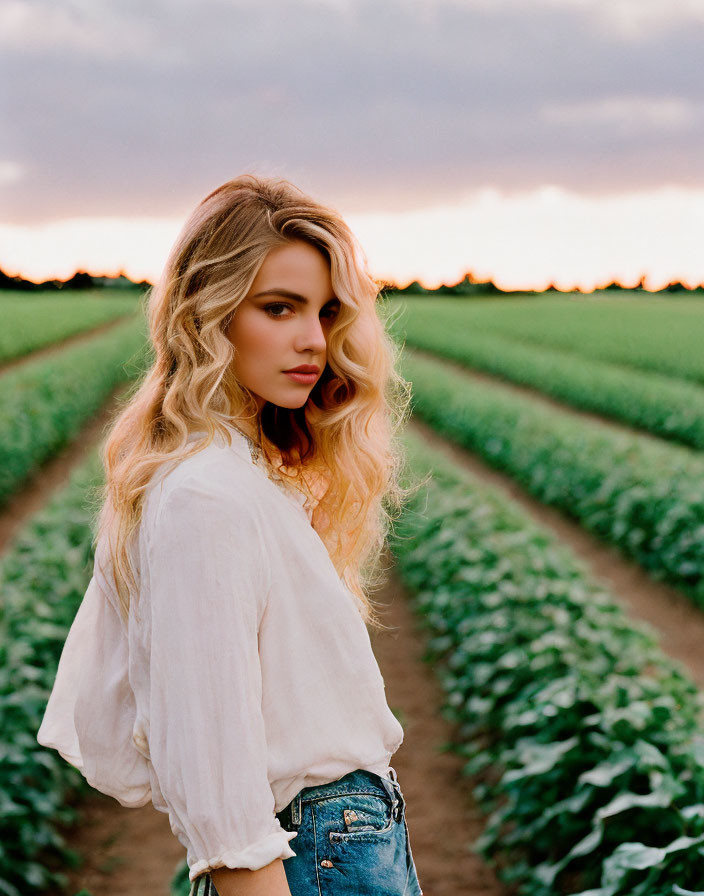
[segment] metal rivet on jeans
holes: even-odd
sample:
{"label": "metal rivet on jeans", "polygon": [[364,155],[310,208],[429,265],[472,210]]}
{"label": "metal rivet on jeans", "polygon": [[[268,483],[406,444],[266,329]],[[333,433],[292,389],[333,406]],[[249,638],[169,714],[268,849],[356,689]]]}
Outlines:
{"label": "metal rivet on jeans", "polygon": [[327,859],[322,859],[320,865],[327,868],[333,867],[333,862]]}

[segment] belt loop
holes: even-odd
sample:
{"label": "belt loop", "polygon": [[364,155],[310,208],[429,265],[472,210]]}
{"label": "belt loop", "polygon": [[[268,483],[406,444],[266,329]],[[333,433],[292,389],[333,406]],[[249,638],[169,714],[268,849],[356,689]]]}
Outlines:
{"label": "belt loop", "polygon": [[291,822],[293,826],[298,827],[301,825],[302,812],[301,805],[301,794],[300,791],[294,798],[291,805]]}
{"label": "belt loop", "polygon": [[403,797],[397,779],[395,770],[390,769],[394,776],[390,780],[386,778],[380,778],[391,801],[392,806],[391,808],[392,816],[397,822],[401,820],[401,815],[404,804]]}

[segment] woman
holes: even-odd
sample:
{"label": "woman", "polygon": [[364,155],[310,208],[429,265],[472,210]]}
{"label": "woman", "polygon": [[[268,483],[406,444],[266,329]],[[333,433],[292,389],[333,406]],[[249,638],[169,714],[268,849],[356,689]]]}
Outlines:
{"label": "woman", "polygon": [[245,176],[222,185],[200,203],[184,226],[148,303],[155,360],[139,389],[117,417],[103,450],[106,483],[96,542],[94,574],[67,640],[38,739],[78,767],[93,786],[129,806],[153,805],[168,814],[173,832],[186,849],[193,894],[271,896],[420,894],[406,826],[403,796],[389,761],[403,739],[403,730],[386,703],[383,680],[372,652],[366,624],[381,627],[368,593],[392,515],[404,496],[398,481],[402,459],[394,437],[408,410],[408,385],[394,369],[394,352],[376,312],[377,289],[354,238],[341,218],[285,182]]}

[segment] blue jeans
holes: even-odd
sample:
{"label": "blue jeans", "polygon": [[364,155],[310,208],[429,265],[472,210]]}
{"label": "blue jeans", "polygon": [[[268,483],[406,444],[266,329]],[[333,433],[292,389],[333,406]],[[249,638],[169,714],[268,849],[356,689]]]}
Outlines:
{"label": "blue jeans", "polygon": [[[292,896],[422,896],[411,849],[405,814],[405,803],[394,769],[389,778],[383,778],[371,772],[358,769],[331,783],[304,788],[276,815],[285,831],[297,830],[298,834],[290,843],[296,855],[282,861]],[[219,896],[208,872],[194,880],[190,896]]]}

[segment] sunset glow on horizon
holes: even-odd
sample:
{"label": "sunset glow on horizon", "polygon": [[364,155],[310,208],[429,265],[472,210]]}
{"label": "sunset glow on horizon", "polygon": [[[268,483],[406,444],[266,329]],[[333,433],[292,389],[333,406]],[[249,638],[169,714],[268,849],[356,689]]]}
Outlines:
{"label": "sunset glow on horizon", "polygon": [[656,289],[675,281],[694,286],[704,283],[704,167],[704,81],[699,77],[704,36],[704,0],[398,0],[198,1],[126,4],[110,0],[55,5],[46,0],[10,0],[0,7],[0,73],[9,85],[0,116],[0,269],[37,281],[69,278],[79,269],[110,276],[123,270],[131,279],[156,281],[176,236],[194,206],[218,185],[244,172],[286,179],[342,214],[358,237],[374,277],[404,285],[416,280],[429,288],[459,282],[467,272],[505,289],[592,289],[613,282]]}
{"label": "sunset glow on horizon", "polygon": [[[692,288],[704,283],[704,255],[697,237],[704,229],[704,191],[664,188],[646,193],[586,198],[554,186],[509,195],[492,188],[478,191],[459,202],[404,212],[359,214],[341,212],[357,236],[367,256],[374,277],[403,286],[415,281],[428,288],[457,283],[470,271],[477,281],[491,280],[505,290],[543,290],[551,284],[564,291],[579,289],[586,293],[615,281],[627,287],[635,285],[644,277],[647,288],[655,290],[677,280]],[[54,278],[66,280],[79,270],[110,277],[123,272],[133,280],[155,282],[187,214],[181,218],[77,218],[31,227],[0,226],[0,267],[11,276],[19,275],[36,282]]]}

